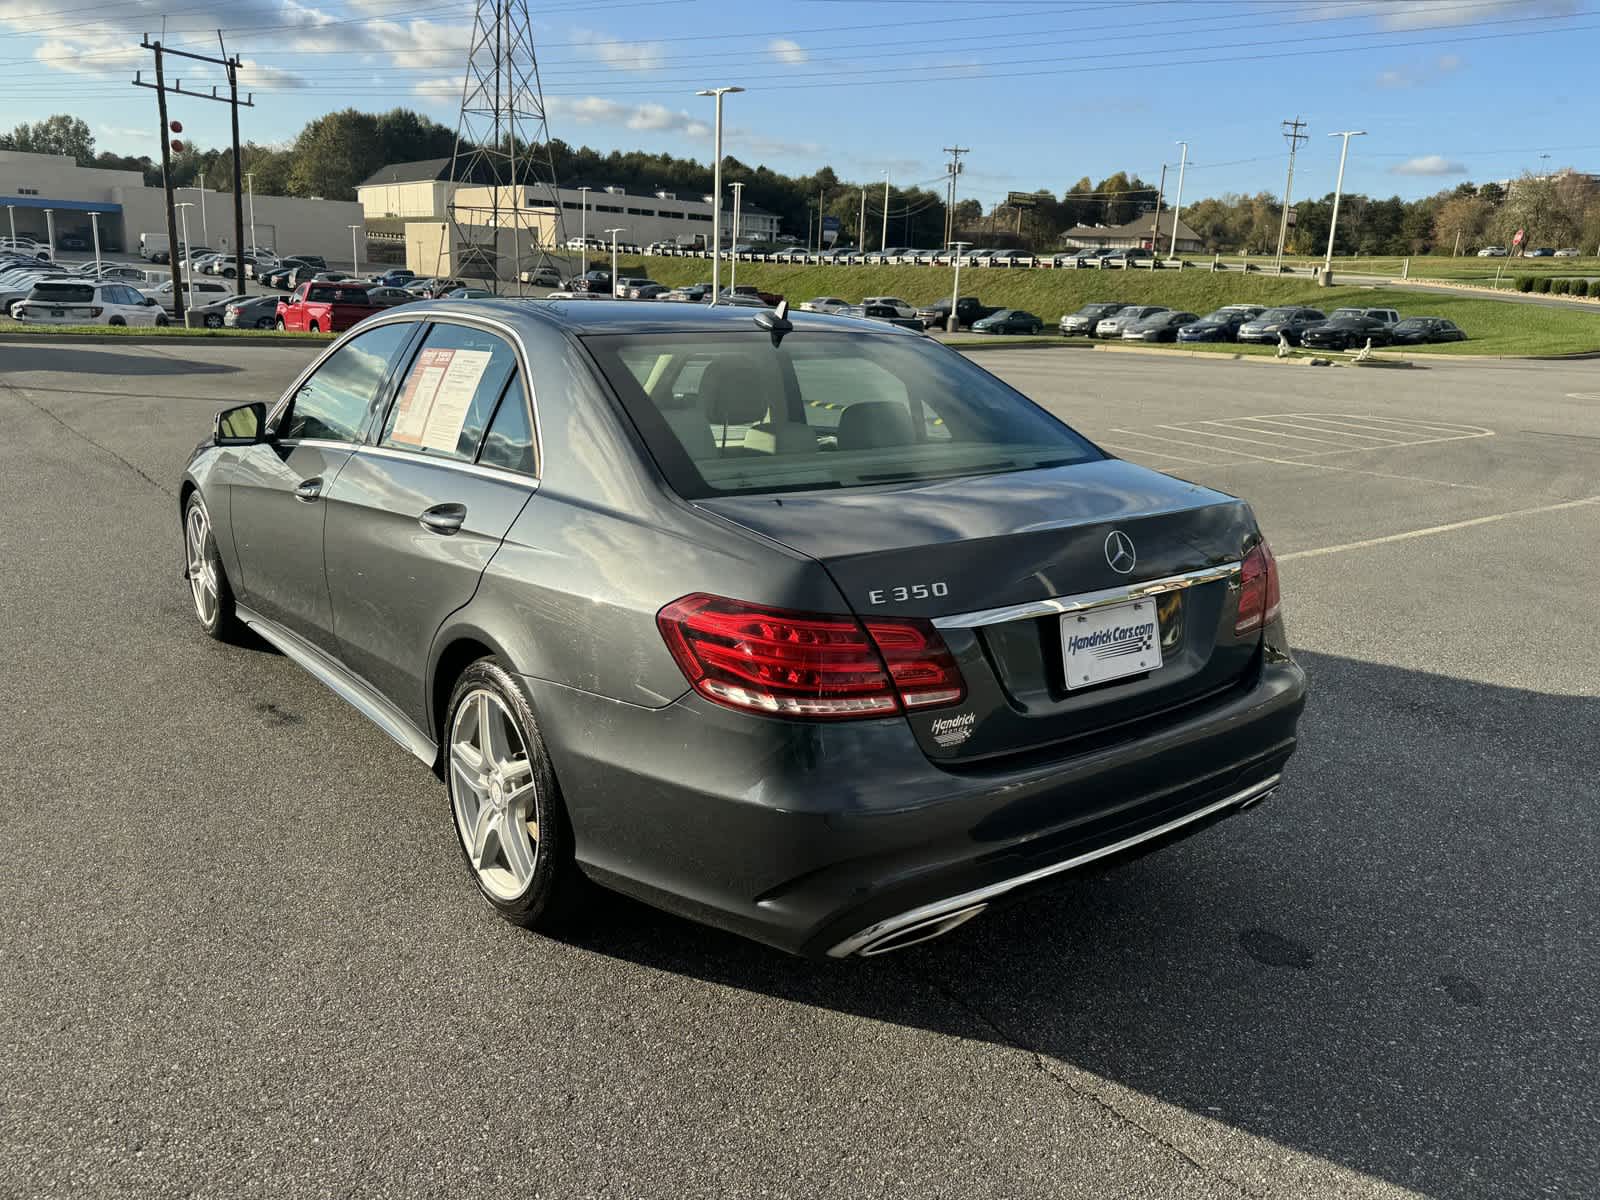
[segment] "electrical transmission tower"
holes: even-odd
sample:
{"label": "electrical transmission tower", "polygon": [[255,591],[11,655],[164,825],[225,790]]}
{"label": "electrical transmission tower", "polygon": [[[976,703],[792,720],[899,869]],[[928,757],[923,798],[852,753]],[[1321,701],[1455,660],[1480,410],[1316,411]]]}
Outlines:
{"label": "electrical transmission tower", "polygon": [[[551,254],[566,241],[527,0],[477,0],[450,174],[449,230],[452,274],[485,281],[496,293],[508,281],[520,295],[527,269],[551,266]],[[509,241],[509,262],[500,247]],[[473,189],[464,199],[460,189]]]}
{"label": "electrical transmission tower", "polygon": [[1283,135],[1289,146],[1288,169],[1276,256],[1275,271],[1281,271],[1286,236],[1290,221],[1290,207],[1296,154],[1300,144],[1307,140],[1309,135],[1302,132],[1307,125],[1297,117],[1292,121],[1285,121],[1281,123]]}

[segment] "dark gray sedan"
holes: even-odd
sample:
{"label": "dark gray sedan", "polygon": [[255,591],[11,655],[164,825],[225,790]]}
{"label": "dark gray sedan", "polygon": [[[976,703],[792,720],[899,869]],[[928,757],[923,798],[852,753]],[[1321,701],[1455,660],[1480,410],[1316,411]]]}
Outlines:
{"label": "dark gray sedan", "polygon": [[1275,560],[1244,501],[1116,459],[953,350],[881,322],[731,307],[482,300],[417,304],[375,315],[337,340],[275,401],[224,409],[183,473],[178,494],[187,584],[203,630],[222,640],[250,629],[332,688],[444,780],[461,851],[481,895],[511,922],[551,930],[584,909],[585,889],[596,883],[799,954],[842,957],[894,950],[952,930],[999,900],[1086,865],[1151,850],[1271,796],[1295,745],[1306,680],[1288,652]]}

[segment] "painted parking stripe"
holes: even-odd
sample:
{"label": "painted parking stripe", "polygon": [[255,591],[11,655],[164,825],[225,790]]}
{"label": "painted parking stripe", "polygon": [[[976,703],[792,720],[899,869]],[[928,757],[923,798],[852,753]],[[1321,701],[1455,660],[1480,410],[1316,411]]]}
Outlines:
{"label": "painted parking stripe", "polygon": [[1311,437],[1303,434],[1289,433],[1277,430],[1265,430],[1253,425],[1234,424],[1230,421],[1210,420],[1197,423],[1204,424],[1214,424],[1225,428],[1229,428],[1260,433],[1271,433],[1276,437],[1293,439],[1299,441],[1311,442],[1320,445],[1329,445],[1338,446],[1343,444],[1328,438]]}
{"label": "painted parking stripe", "polygon": [[1192,427],[1169,425],[1162,425],[1157,427],[1176,430],[1200,436],[1205,436],[1263,446],[1292,455],[1303,455],[1307,452],[1295,447],[1286,446],[1279,442],[1220,433],[1205,429],[1196,429]]}
{"label": "painted parking stripe", "polygon": [[1347,445],[1356,444],[1353,439],[1362,439],[1381,444],[1403,444],[1404,440],[1361,433],[1355,430],[1340,428],[1331,428],[1326,425],[1310,423],[1303,419],[1287,420],[1280,418],[1260,417],[1251,419],[1274,426],[1285,426],[1291,429],[1321,432],[1325,434],[1336,435],[1347,439],[1343,444]]}
{"label": "painted parking stripe", "polygon": [[1461,521],[1346,543],[1275,555],[1280,562],[1304,558],[1324,556],[1397,542],[1432,536],[1521,517],[1561,511],[1600,503],[1600,495],[1585,498],[1484,516]]}

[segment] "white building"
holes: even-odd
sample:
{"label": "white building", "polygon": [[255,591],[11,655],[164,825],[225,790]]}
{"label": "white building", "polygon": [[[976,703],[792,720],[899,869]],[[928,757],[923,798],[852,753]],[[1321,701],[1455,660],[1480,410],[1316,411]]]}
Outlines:
{"label": "white building", "polygon": [[[559,239],[577,238],[584,232],[597,239],[606,228],[622,227],[619,240],[640,245],[663,241],[705,245],[711,241],[712,197],[661,191],[650,194],[627,193],[622,187],[600,184],[585,187],[579,182],[554,188],[562,219]],[[457,188],[470,185],[450,182],[451,159],[443,158],[385,166],[357,187],[358,196],[372,234],[403,242],[405,222],[449,220],[449,206]],[[770,242],[777,238],[780,217],[746,202],[742,207],[737,239],[742,243]],[[529,184],[516,199],[516,209],[552,211],[550,189]],[[721,207],[724,245],[734,237],[731,194]],[[473,203],[474,223],[485,222],[481,204]]]}
{"label": "white building", "polygon": [[[30,235],[44,243],[52,231],[58,244],[63,237],[80,237],[88,244],[91,233],[90,212],[98,212],[101,247],[112,252],[135,253],[143,233],[166,235],[163,189],[146,187],[141,172],[78,166],[71,157],[0,150],[0,208],[0,236],[9,236],[12,222],[18,235]],[[332,261],[346,261],[351,247],[350,224],[362,225],[362,206],[355,202],[258,195],[254,197],[255,235],[258,246],[284,253],[319,254]],[[175,200],[197,205],[188,211],[189,242],[229,252],[234,248],[233,193],[185,188],[177,191]],[[248,249],[251,235],[250,204],[246,201],[244,238]]]}

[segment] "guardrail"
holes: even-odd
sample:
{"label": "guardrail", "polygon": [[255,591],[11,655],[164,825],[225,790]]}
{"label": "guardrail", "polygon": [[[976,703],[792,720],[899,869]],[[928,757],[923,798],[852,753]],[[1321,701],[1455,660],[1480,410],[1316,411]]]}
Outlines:
{"label": "guardrail", "polygon": [[[1317,268],[1244,261],[1226,262],[1214,254],[1209,262],[1178,258],[1124,258],[1108,264],[1101,258],[1081,260],[1071,254],[1008,257],[1004,259],[964,255],[961,264],[964,269],[1001,270],[1028,269],[1057,270],[1154,270],[1186,269],[1288,276],[1315,276]],[[950,266],[954,263],[948,252],[932,256],[883,256],[877,253],[834,255],[805,251],[723,253],[724,261],[815,266]],[[711,252],[705,249],[673,247],[650,250],[618,246],[619,252],[632,256],[711,259]]]}

